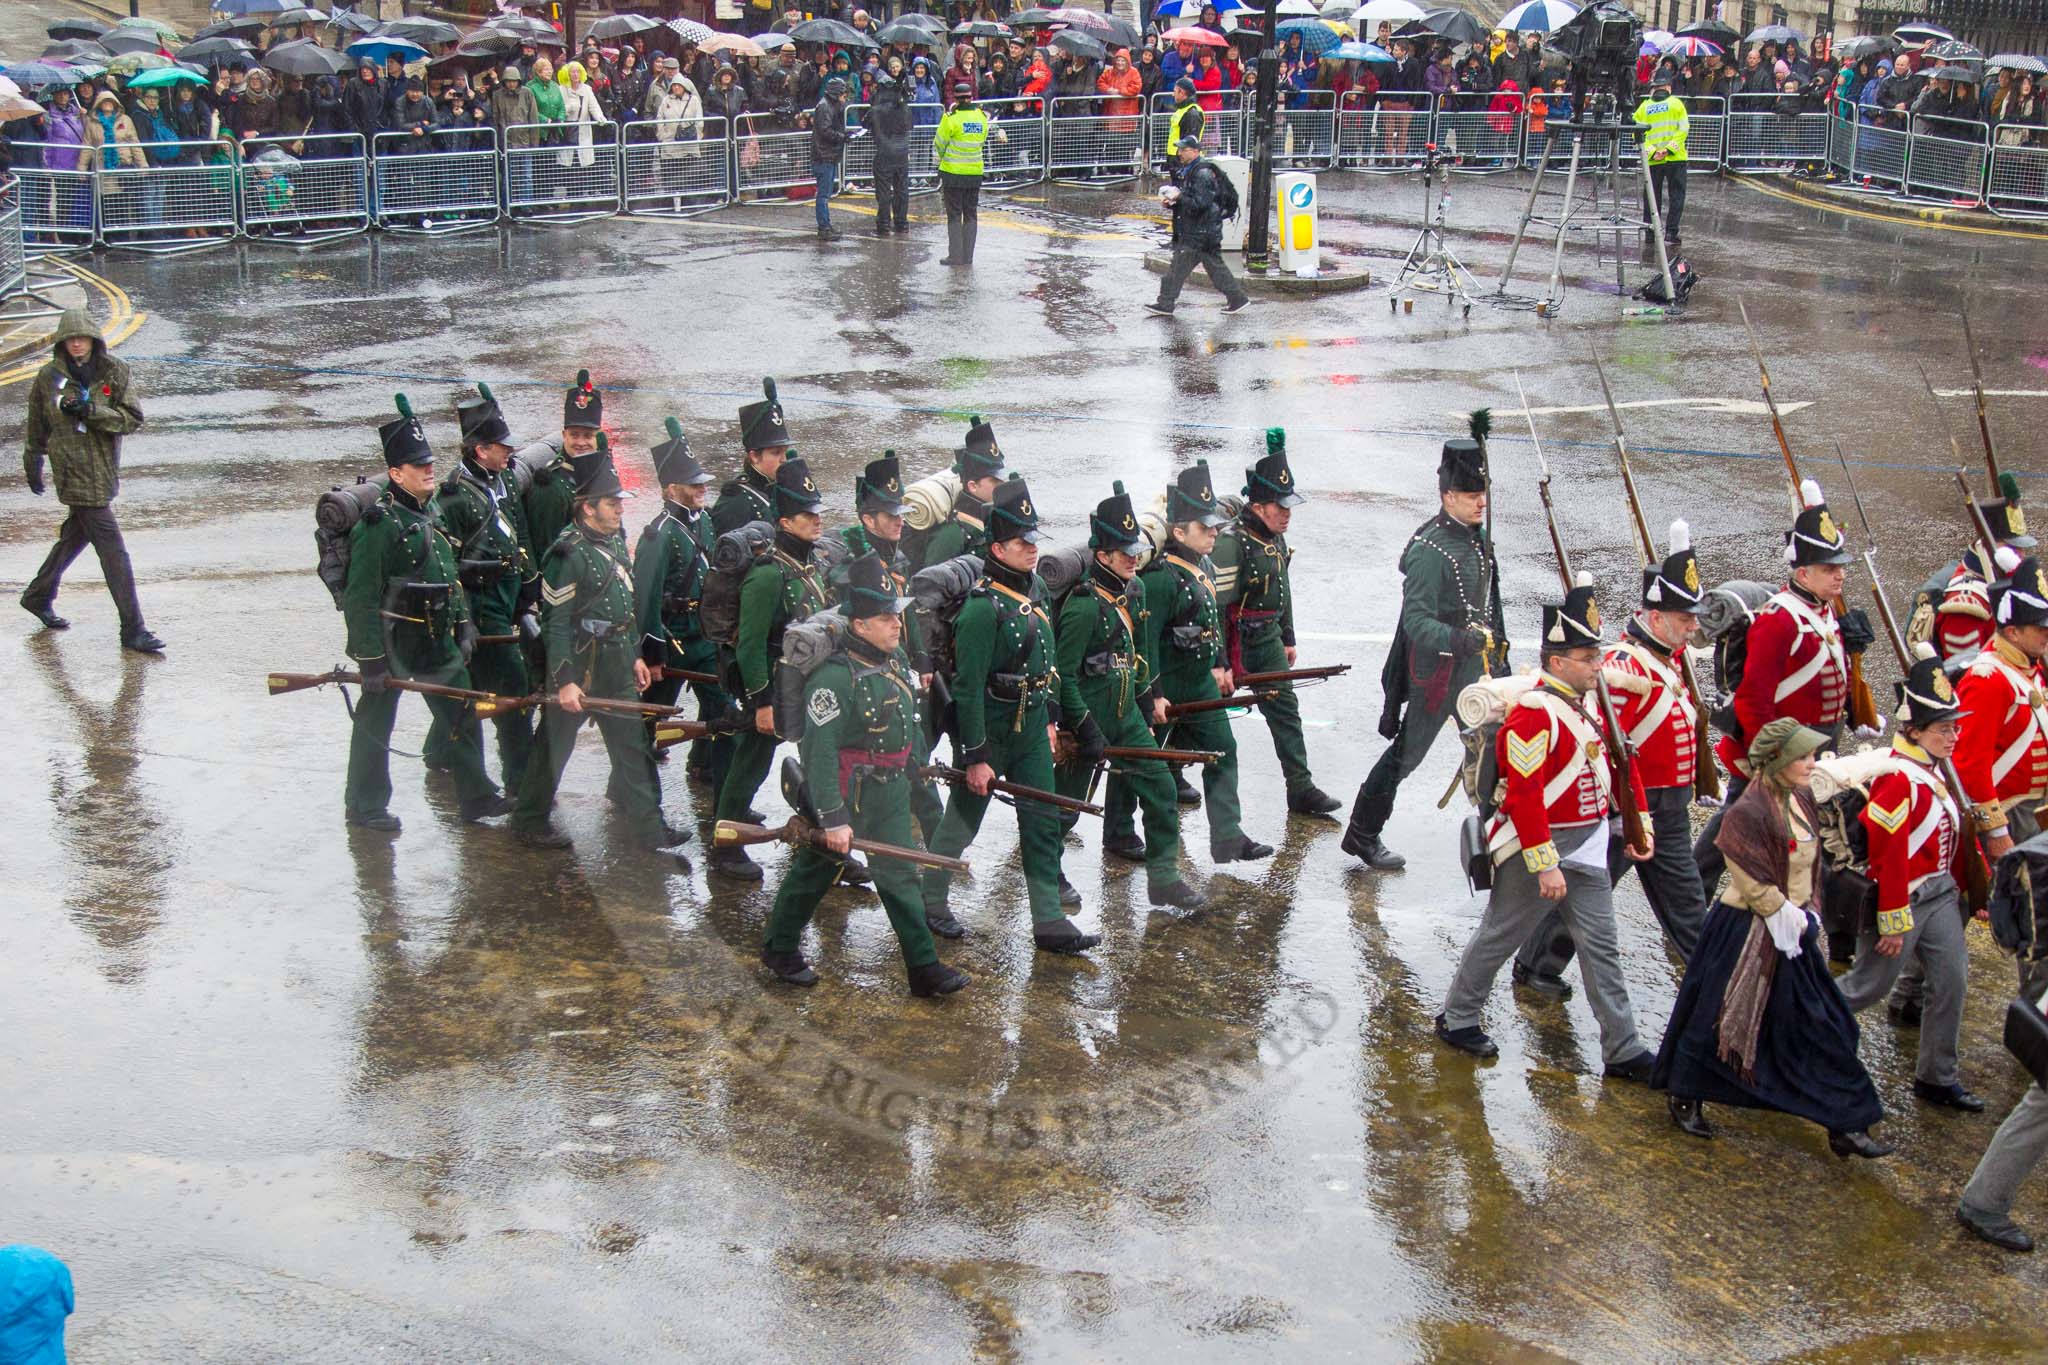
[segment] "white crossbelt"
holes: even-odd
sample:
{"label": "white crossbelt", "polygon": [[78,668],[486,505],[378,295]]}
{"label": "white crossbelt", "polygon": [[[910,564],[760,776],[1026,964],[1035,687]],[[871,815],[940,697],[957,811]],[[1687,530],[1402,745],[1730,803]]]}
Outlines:
{"label": "white crossbelt", "polygon": [[1801,635],[1812,635],[1819,647],[1813,657],[1801,668],[1781,681],[1775,691],[1774,700],[1780,702],[1802,688],[1816,676],[1824,665],[1832,662],[1846,682],[1847,669],[1837,634],[1830,623],[1824,624],[1798,596],[1786,591],[1781,591],[1771,596],[1766,605],[1776,604],[1787,610],[1793,617]]}

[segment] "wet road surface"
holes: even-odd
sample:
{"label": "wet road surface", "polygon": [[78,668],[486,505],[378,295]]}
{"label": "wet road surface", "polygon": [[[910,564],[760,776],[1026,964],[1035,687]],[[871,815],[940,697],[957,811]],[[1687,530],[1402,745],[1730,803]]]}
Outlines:
{"label": "wet road surface", "polygon": [[[1913,366],[1950,391],[1968,382],[1952,305],[1966,291],[1993,389],[2042,389],[2034,245],[1832,219],[1699,177],[1685,235],[1705,281],[1685,319],[1618,322],[1611,269],[1575,252],[1566,315],[1387,313],[1383,290],[1218,315],[1200,287],[1171,322],[1142,317],[1150,200],[1044,187],[990,202],[973,273],[945,272],[929,197],[910,240],[815,245],[806,207],[752,207],[686,225],[621,222],[428,242],[362,239],[301,256],[263,246],[95,265],[150,317],[128,344],[150,426],[129,444],[120,507],[164,660],[123,656],[89,556],[65,588],[68,635],[35,634],[24,615],[0,638],[11,875],[0,977],[0,1199],[7,1237],[57,1249],[79,1278],[78,1359],[1058,1358],[1548,1360],[2040,1358],[2043,1265],[1962,1240],[1954,1196],[2022,1082],[1996,1034],[2010,970],[1979,927],[1962,1066],[1992,1112],[1949,1117],[1911,1098],[1911,1037],[1868,1015],[1864,1047],[1901,1153],[1882,1164],[1836,1162],[1817,1130],[1781,1116],[1728,1113],[1711,1145],[1678,1136],[1655,1094],[1602,1081],[1589,1011],[1492,996],[1493,1064],[1440,1049],[1428,1026],[1480,908],[1454,866],[1448,739],[1406,787],[1388,836],[1410,868],[1374,877],[1338,852],[1336,824],[1285,816],[1277,764],[1256,720],[1238,722],[1248,835],[1280,845],[1271,864],[1211,874],[1219,907],[1188,926],[1149,922],[1136,869],[1102,863],[1088,827],[1066,857],[1104,947],[1086,961],[1033,955],[1019,895],[1013,820],[997,811],[954,900],[972,936],[941,951],[975,978],[962,996],[914,1002],[875,901],[834,892],[807,947],[826,980],[806,994],[771,985],[753,961],[771,894],[661,871],[607,817],[596,741],[569,767],[560,805],[576,854],[546,856],[455,820],[453,791],[394,759],[402,839],[350,838],[339,811],[348,722],[332,692],[267,699],[267,670],[324,668],[341,656],[341,621],[312,571],[312,499],[376,463],[374,428],[403,389],[452,459],[455,381],[490,381],[523,438],[554,430],[562,387],[582,364],[602,383],[635,528],[656,509],[645,452],[671,412],[721,478],[739,462],[733,412],[769,373],[840,525],[861,463],[891,446],[914,478],[945,464],[969,413],[988,414],[1063,542],[1117,476],[1147,498],[1198,457],[1227,489],[1280,424],[1311,502],[1294,521],[1302,662],[1358,666],[1302,697],[1317,776],[1346,800],[1382,746],[1374,729],[1403,539],[1432,509],[1438,443],[1492,403],[1510,631],[1526,641],[1554,581],[1508,367],[1523,372],[1558,477],[1567,536],[1618,621],[1637,568],[1588,355],[1602,356],[1622,400],[1652,526],[1689,516],[1707,579],[1773,576],[1788,498],[1733,299],[1756,319],[1795,446],[1856,533],[1828,437],[1854,460],[1896,601],[1963,541],[1947,438]],[[1326,238],[1391,268],[1415,234],[1412,180],[1328,179]],[[1618,896],[1626,971],[1646,1040],[1660,1037],[1678,973],[1633,882]],[[1490,287],[1521,199],[1513,183],[1459,182],[1452,240]],[[0,578],[16,591],[41,558],[58,514],[12,481],[0,495]],[[1995,399],[2007,468],[2041,471],[2040,396]],[[666,769],[670,818],[694,823],[710,802]],[[427,716],[407,703],[394,745],[416,752]],[[20,384],[6,391],[0,445],[19,441]],[[2048,1227],[2039,1180],[2015,1216]]]}

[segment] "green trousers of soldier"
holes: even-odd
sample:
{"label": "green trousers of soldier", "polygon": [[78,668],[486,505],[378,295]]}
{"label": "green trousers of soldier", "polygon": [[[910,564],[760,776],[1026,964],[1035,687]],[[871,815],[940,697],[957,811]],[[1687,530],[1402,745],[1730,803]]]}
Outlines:
{"label": "green trousers of soldier", "polygon": [[[833,885],[843,864],[838,858],[811,847],[799,847],[792,857],[786,878],[779,889],[766,927],[765,946],[769,951],[795,951],[820,901]],[[893,858],[870,856],[867,861],[876,888],[897,938],[907,968],[934,963],[939,958],[927,922],[919,881],[912,865]],[[914,848],[907,777],[899,774],[887,778],[865,777],[857,789],[850,820],[856,837]]]}
{"label": "green trousers of soldier", "polygon": [[[401,693],[396,691],[361,694],[355,702],[345,792],[345,814],[358,820],[386,811],[392,792],[389,770],[389,746]],[[435,723],[451,735],[445,746],[448,767],[453,771],[458,798],[467,802],[489,796],[496,791],[484,769],[481,750],[476,740],[476,725],[465,703],[446,698],[424,697]],[[471,687],[468,671],[458,668],[444,676],[438,670],[433,680],[454,687]]]}
{"label": "green trousers of soldier", "polygon": [[[1142,812],[1148,887],[1159,888],[1180,880],[1178,865],[1180,831],[1175,786],[1166,764],[1151,760],[1113,760],[1110,766],[1109,791],[1126,793],[1120,812],[1120,824],[1115,813],[1105,819],[1104,837],[1131,831],[1132,799]],[[1152,731],[1134,708],[1117,719],[1107,706],[1090,710],[1111,747],[1156,747]],[[1075,763],[1059,767],[1057,789],[1063,796],[1083,797],[1091,770],[1087,764]]]}
{"label": "green trousers of soldier", "polygon": [[719,787],[715,818],[745,821],[753,799],[770,771],[779,738],[750,730],[735,737],[728,768]]}
{"label": "green trousers of soldier", "polygon": [[[473,687],[507,697],[525,697],[530,689],[525,650],[516,643],[477,645],[468,668]],[[504,789],[515,793],[520,788],[532,748],[535,723],[532,709],[521,709],[493,718]],[[440,770],[452,767],[449,748],[452,731],[437,710],[422,751],[427,768]],[[465,710],[462,720],[480,750],[482,722]]]}
{"label": "green trousers of soldier", "polygon": [[[1306,791],[1314,785],[1308,762],[1298,700],[1291,684],[1281,683],[1268,686],[1274,696],[1259,707],[1268,727],[1284,777],[1287,795],[1293,796]],[[1259,638],[1241,640],[1240,652],[1244,671],[1248,673],[1278,672],[1290,668],[1277,626],[1267,624],[1256,628]]]}
{"label": "green trousers of soldier", "polygon": [[[1175,720],[1159,731],[1158,745],[1222,752],[1221,761],[1201,768],[1204,802],[1209,823],[1211,848],[1234,847],[1242,837],[1237,777],[1237,757],[1234,737],[1226,711],[1210,711]],[[1205,700],[1219,696],[1214,676],[1206,669],[1169,671],[1162,679],[1162,691],[1172,703]],[[1106,798],[1105,832],[1129,831],[1137,798],[1126,779],[1111,777]]]}
{"label": "green trousers of soldier", "polygon": [[[730,767],[736,737],[728,733],[691,741],[688,751],[687,768],[692,777],[700,775],[710,783],[715,798]],[[732,712],[729,694],[715,684],[693,682],[688,685],[698,701],[697,717],[701,722],[724,718]],[[667,706],[675,705],[683,687],[683,680],[670,674],[655,680],[641,698],[651,704]],[[650,732],[656,722],[649,721]]]}
{"label": "green trousers of soldier", "polygon": [[[1013,727],[1016,707],[990,703],[989,761],[997,776],[1027,786],[1051,790],[1054,778],[1044,702],[1036,701],[1025,709],[1020,725]],[[1017,810],[1024,872],[1033,923],[1048,923],[1064,918],[1058,891],[1062,838],[1057,810],[1042,803],[1019,800]],[[930,852],[957,858],[978,833],[991,798],[976,795],[963,783],[953,784],[943,817],[928,846]],[[926,904],[939,904],[947,895],[952,874],[938,869],[925,869],[922,877]]]}
{"label": "green trousers of soldier", "polygon": [[585,720],[595,721],[608,753],[612,771],[610,788],[637,836],[653,847],[665,844],[651,745],[645,726],[638,717],[600,716],[567,712],[549,705],[539,725],[512,821],[514,829],[538,830],[547,824],[561,776],[574,750],[577,733]]}

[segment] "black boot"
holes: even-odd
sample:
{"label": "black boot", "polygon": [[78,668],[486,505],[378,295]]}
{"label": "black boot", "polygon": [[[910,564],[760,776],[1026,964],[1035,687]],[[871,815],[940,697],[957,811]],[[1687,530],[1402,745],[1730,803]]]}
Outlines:
{"label": "black boot", "polygon": [[1208,897],[1182,880],[1176,880],[1165,884],[1148,888],[1147,896],[1149,904],[1161,912],[1175,918],[1188,918],[1207,907]]}
{"label": "black boot", "polygon": [[1063,916],[1058,920],[1033,926],[1034,945],[1040,950],[1062,954],[1078,954],[1101,943],[1101,935],[1082,932]]}
{"label": "black boot", "polygon": [[1073,909],[1078,908],[1083,904],[1081,893],[1062,872],[1059,878],[1059,900],[1063,908]]}
{"label": "black boot", "polygon": [[1392,798],[1368,798],[1362,788],[1339,846],[1343,851],[1359,858],[1375,870],[1398,870],[1405,867],[1405,859],[1386,847],[1379,836],[1392,810]]}
{"label": "black boot", "polygon": [[913,996],[926,997],[950,994],[959,990],[970,982],[968,975],[941,962],[933,962],[908,968],[909,988]]}
{"label": "black boot", "polygon": [[545,849],[562,849],[572,847],[573,841],[569,836],[548,823],[537,828],[516,830],[515,835],[520,843],[529,847]]}
{"label": "black boot", "polygon": [[845,861],[838,878],[839,883],[844,886],[858,888],[873,887],[873,878],[864,861],[854,855],[849,855]]}
{"label": "black boot", "polygon": [[1533,972],[1518,960],[1513,963],[1511,971],[1513,984],[1559,1001],[1568,1000],[1573,995],[1573,987],[1560,977],[1546,973]]}
{"label": "black boot", "polygon": [[926,911],[927,925],[931,932],[941,937],[956,939],[964,937],[965,929],[952,914],[946,897],[941,896],[935,905],[927,901]]}
{"label": "black boot", "polygon": [[1211,844],[1212,860],[1220,864],[1235,861],[1247,861],[1261,859],[1273,855],[1274,849],[1240,834],[1234,842],[1219,845]]}
{"label": "black boot", "polygon": [[1668,1109],[1675,1124],[1688,1135],[1709,1140],[1715,1136],[1715,1130],[1705,1116],[1703,1103],[1696,1099],[1682,1099],[1674,1095],[1667,1098]]}
{"label": "black boot", "polygon": [[761,954],[761,961],[781,980],[790,984],[807,987],[817,984],[818,978],[799,951],[780,952],[764,948]]}
{"label": "black boot", "polygon": [[1103,842],[1103,853],[1133,863],[1144,863],[1147,855],[1146,848],[1141,837],[1134,830],[1114,835],[1105,835]]}
{"label": "black boot", "polygon": [[1341,802],[1312,785],[1297,792],[1290,793],[1286,799],[1290,812],[1313,816],[1330,815],[1341,808]]}
{"label": "black boot", "polygon": [[715,874],[742,881],[757,882],[764,880],[764,873],[760,866],[752,861],[742,846],[713,847],[707,861],[707,870]]}
{"label": "black boot", "polygon": [[402,828],[400,818],[386,810],[363,816],[347,816],[345,822],[348,826],[367,829],[383,833],[398,834]]}
{"label": "black boot", "polygon": [[464,800],[459,805],[459,818],[466,823],[474,823],[499,816],[510,814],[515,809],[517,802],[511,797],[501,793],[493,793],[486,796]]}
{"label": "black boot", "polygon": [[1831,1130],[1828,1134],[1829,1147],[1834,1154],[1843,1159],[1853,1156],[1869,1159],[1877,1159],[1891,1155],[1896,1150],[1893,1145],[1875,1140],[1864,1130]]}
{"label": "black boot", "polygon": [[1188,780],[1184,774],[1177,770],[1174,776],[1176,800],[1181,807],[1190,808],[1200,807],[1201,802],[1201,794]]}
{"label": "black boot", "polygon": [[46,630],[64,630],[69,628],[70,622],[56,613],[52,606],[46,605],[39,608],[24,601],[20,604],[41,622]]}

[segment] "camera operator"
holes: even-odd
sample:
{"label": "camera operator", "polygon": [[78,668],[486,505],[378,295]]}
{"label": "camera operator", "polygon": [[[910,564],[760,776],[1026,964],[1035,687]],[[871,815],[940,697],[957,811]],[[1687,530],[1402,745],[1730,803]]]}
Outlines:
{"label": "camera operator", "polygon": [[1652,93],[1634,109],[1633,122],[1644,127],[1644,143],[1649,163],[1650,182],[1645,191],[1656,195],[1663,215],[1664,237],[1667,249],[1675,252],[1680,244],[1679,222],[1686,196],[1688,114],[1682,101],[1673,95],[1671,74],[1661,66],[1653,79]]}

